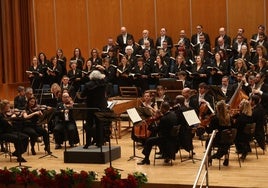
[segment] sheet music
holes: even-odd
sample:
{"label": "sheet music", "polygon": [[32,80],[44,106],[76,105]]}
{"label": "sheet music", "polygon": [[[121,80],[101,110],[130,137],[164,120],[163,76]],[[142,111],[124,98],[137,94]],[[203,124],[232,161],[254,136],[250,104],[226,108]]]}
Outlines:
{"label": "sheet music", "polygon": [[127,109],[127,112],[130,118],[133,123],[133,124],[138,122],[142,121],[142,120],[136,109],[137,108],[130,108],[132,109]]}
{"label": "sheet music", "polygon": [[195,111],[196,110],[191,110],[183,112],[183,114],[189,126],[195,125],[200,123],[200,121]]}
{"label": "sheet music", "polygon": [[115,105],[117,102],[115,101],[107,101],[107,105],[108,103],[107,108],[108,108],[112,110],[112,109]]}

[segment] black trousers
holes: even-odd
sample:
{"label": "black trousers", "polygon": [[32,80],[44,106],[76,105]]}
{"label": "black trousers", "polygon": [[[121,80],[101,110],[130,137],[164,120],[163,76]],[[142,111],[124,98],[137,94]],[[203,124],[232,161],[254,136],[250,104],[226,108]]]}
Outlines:
{"label": "black trousers", "polygon": [[4,141],[14,143],[15,151],[14,153],[19,156],[27,151],[28,141],[29,136],[23,133],[17,132],[12,132],[10,133],[4,133],[0,135],[1,142],[2,141]]}
{"label": "black trousers", "polygon": [[49,142],[49,136],[47,130],[42,127],[38,125],[28,125],[24,127],[23,126],[22,132],[28,135],[30,138],[31,147],[34,148],[34,146],[36,142],[38,137],[41,136],[43,137],[44,144],[47,149]]}
{"label": "black trousers", "polygon": [[77,128],[75,122],[71,121],[67,121],[63,122],[59,122],[55,124],[54,131],[54,136],[56,144],[63,144],[63,143],[66,139],[68,140],[70,145],[72,145],[78,143],[76,140],[77,134]]}

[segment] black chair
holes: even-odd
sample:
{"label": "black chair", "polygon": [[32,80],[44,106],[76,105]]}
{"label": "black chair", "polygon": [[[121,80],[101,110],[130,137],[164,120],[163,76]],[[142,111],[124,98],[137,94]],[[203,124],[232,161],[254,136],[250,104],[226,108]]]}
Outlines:
{"label": "black chair", "polygon": [[[237,133],[237,129],[233,128],[231,129],[226,129],[221,132],[219,145],[213,145],[213,151],[215,148],[224,147],[228,147],[227,159],[229,160],[230,153],[230,149],[233,145],[234,147],[234,141],[236,137]],[[237,155],[240,168],[241,168],[241,162],[239,156],[240,155],[236,152]],[[221,158],[219,158],[219,171],[221,167]]]}
{"label": "black chair", "polygon": [[253,143],[255,150],[256,158],[258,159],[257,144],[257,142],[254,136],[255,133],[256,123],[248,123],[250,124],[246,124],[246,127],[245,125],[243,132],[244,130],[244,133],[248,135],[249,139],[249,142],[252,143]]}
{"label": "black chair", "polygon": [[[178,126],[173,126],[170,133],[170,138],[168,143],[166,143],[171,151],[169,154],[171,155],[175,155],[176,145],[177,145],[177,141],[180,131],[181,125],[176,125]],[[158,149],[157,151],[158,146],[155,146],[154,161],[154,165],[155,167],[155,162],[157,158],[157,153]],[[171,167],[173,164],[172,160],[176,158],[171,156],[170,155],[170,160],[169,160]],[[173,150],[174,148],[174,152]]]}

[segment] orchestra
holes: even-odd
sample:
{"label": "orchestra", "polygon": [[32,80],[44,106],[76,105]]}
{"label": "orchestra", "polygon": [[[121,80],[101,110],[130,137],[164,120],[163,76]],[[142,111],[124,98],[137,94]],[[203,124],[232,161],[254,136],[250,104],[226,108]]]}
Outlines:
{"label": "orchestra", "polygon": [[[102,121],[96,116],[95,112],[107,110],[107,97],[113,97],[119,92],[114,89],[123,86],[137,86],[142,101],[141,106],[136,107],[143,120],[140,124],[134,125],[131,138],[137,142],[141,142],[144,147],[143,153],[145,157],[139,164],[150,164],[149,156],[153,145],[159,145],[161,157],[167,162],[174,158],[174,150],[170,153],[164,142],[170,142],[169,138],[172,127],[180,124],[182,126],[178,142],[175,148],[183,148],[187,151],[193,150],[192,140],[196,135],[202,140],[205,133],[209,135],[215,128],[221,131],[231,127],[237,129],[236,150],[242,154],[241,158],[245,160],[250,149],[249,142],[243,130],[246,123],[255,122],[257,126],[255,135],[260,147],[265,151],[265,134],[264,129],[268,112],[268,86],[267,39],[263,33],[258,34],[257,43],[251,43],[250,51],[242,32],[238,33],[231,45],[231,38],[226,35],[225,28],[219,28],[219,35],[215,40],[215,48],[212,48],[208,34],[204,33],[202,25],[197,25],[197,34],[192,36],[191,41],[187,37],[184,30],[181,30],[179,41],[174,51],[172,38],[167,36],[165,27],[161,29],[155,45],[149,35],[149,30],[143,30],[143,37],[136,44],[133,36],[123,27],[115,43],[111,37],[100,56],[97,48],[91,48],[90,56],[86,62],[79,48],[75,48],[73,56],[69,62],[63,54],[63,49],[58,49],[55,56],[49,61],[43,52],[32,58],[32,64],[26,72],[32,86],[26,89],[22,86],[18,86],[18,94],[14,100],[14,111],[10,110],[9,103],[1,102],[1,114],[0,119],[7,128],[0,132],[0,139],[15,143],[16,151],[12,154],[18,157],[18,161],[26,162],[21,156],[26,150],[25,139],[30,137],[31,153],[36,156],[35,145],[38,137],[42,136],[45,145],[44,150],[50,154],[49,139],[48,132],[53,132],[56,144],[55,150],[62,148],[62,144],[68,140],[71,148],[80,142],[75,118],[72,111],[77,92],[81,92],[81,96],[89,109],[87,114],[86,123],[83,128],[86,132],[86,143],[83,148],[85,149],[94,144],[100,148],[105,142]],[[183,87],[179,94],[174,99],[167,94],[165,85],[159,85],[159,79],[174,79],[183,81]],[[40,99],[34,97],[45,84],[49,84],[51,91],[51,104],[52,110],[46,115],[46,109],[42,109]],[[201,123],[190,128],[182,112],[194,109]],[[223,146],[209,159],[219,158],[226,154],[227,147]],[[22,122],[13,122],[9,118],[14,116],[22,118]],[[41,126],[49,122],[49,130]],[[13,139],[20,139],[21,145],[16,144]],[[228,157],[223,164],[228,165]],[[155,90],[154,95],[148,88]],[[8,111],[12,112],[11,116],[7,116]],[[221,138],[216,136],[216,143]],[[221,111],[225,117],[220,116]],[[13,130],[13,124],[17,129]],[[17,138],[17,132],[21,135]],[[20,153],[16,152],[19,147]],[[176,58],[172,56],[176,53]]]}

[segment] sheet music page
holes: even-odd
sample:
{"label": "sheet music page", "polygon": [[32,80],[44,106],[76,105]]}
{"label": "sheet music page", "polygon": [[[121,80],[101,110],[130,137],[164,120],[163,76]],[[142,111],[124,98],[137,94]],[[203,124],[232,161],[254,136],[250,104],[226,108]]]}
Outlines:
{"label": "sheet music page", "polygon": [[112,109],[117,102],[115,101],[107,101],[107,105],[108,103],[107,108],[108,108],[112,110]]}
{"label": "sheet music page", "polygon": [[135,123],[142,121],[142,120],[136,109],[137,108],[130,108],[132,109],[127,109],[127,112],[132,122]]}
{"label": "sheet music page", "polygon": [[183,114],[189,126],[195,125],[200,123],[200,121],[195,111],[196,110],[191,110],[183,112]]}

